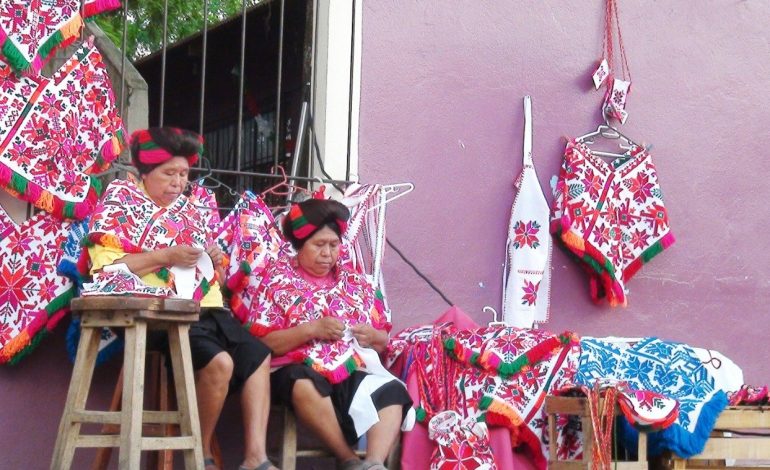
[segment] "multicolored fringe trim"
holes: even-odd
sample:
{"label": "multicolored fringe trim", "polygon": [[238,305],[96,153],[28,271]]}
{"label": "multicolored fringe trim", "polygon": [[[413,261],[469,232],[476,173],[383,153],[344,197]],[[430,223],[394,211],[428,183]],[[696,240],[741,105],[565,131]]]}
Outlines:
{"label": "multicolored fringe trim", "polygon": [[[577,257],[591,274],[596,276],[591,278],[590,289],[592,300],[598,302],[605,295],[611,307],[627,306],[627,300],[623,286],[616,275],[615,270],[610,260],[605,257],[601,252],[570,231],[570,220],[565,214],[561,219],[553,222],[551,226],[551,232],[559,238],[570,253]],[[642,266],[675,242],[674,234],[670,232],[648,248],[638,257],[630,263],[627,269],[623,273],[621,279],[624,283],[631,279]]]}
{"label": "multicolored fringe trim", "polygon": [[17,48],[4,29],[0,28],[0,51],[10,66],[19,74],[37,75],[45,64],[50,58],[57,48],[68,46],[79,37],[84,24],[80,14],[76,14],[55,33],[48,38],[45,42],[38,50],[34,58],[29,62],[21,51]]}
{"label": "multicolored fringe trim", "polygon": [[27,328],[15,338],[7,343],[0,351],[0,364],[7,363],[13,365],[18,364],[22,359],[30,354],[51,331],[55,328],[58,323],[69,311],[69,304],[75,293],[74,287],[55,298],[45,309],[45,315],[38,316],[32,323],[28,324]]}
{"label": "multicolored fringe trim", "polygon": [[[648,456],[652,457],[660,455],[665,451],[670,450],[682,458],[690,458],[702,452],[719,415],[728,404],[727,395],[722,391],[718,391],[711,399],[703,404],[694,431],[690,432],[678,424],[674,424],[663,430],[656,432],[648,433]],[[619,431],[624,447],[633,453],[637,453],[638,437],[638,431],[625,420],[619,420]]]}
{"label": "multicolored fringe trim", "polygon": [[[81,220],[91,214],[94,210],[102,190],[102,183],[95,175],[90,175],[90,187],[84,200],[80,202],[65,202],[37,184],[28,180],[7,166],[0,163],[0,186],[5,187],[8,192],[18,198],[30,202],[36,207],[49,213],[60,219],[72,219]],[[104,144],[96,164],[91,171],[102,171],[118,156],[124,147],[123,134],[119,131],[117,135]]]}
{"label": "multicolored fringe trim", "polygon": [[565,332],[558,336],[553,336],[534,346],[510,362],[502,361],[498,355],[491,351],[477,352],[463,346],[452,337],[445,337],[444,342],[445,351],[452,357],[458,360],[496,373],[501,377],[506,379],[520,372],[528,370],[533,365],[541,361],[554,350],[580,342],[575,334],[570,332]]}
{"label": "multicolored fringe trim", "polygon": [[309,367],[310,367],[323,376],[332,384],[337,384],[345,380],[354,372],[364,365],[363,362],[357,354],[353,354],[353,355],[336,368],[333,370],[329,370],[320,365],[316,362],[309,358],[305,358],[301,361]]}

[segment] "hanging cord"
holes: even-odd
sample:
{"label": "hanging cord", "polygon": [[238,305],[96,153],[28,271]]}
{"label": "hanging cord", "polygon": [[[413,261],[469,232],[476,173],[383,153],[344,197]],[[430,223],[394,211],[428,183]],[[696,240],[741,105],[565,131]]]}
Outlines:
{"label": "hanging cord", "polygon": [[[450,307],[456,305],[423,273],[386,237],[385,241],[414,272],[428,284],[430,288],[434,290]],[[308,108],[308,123],[312,136],[316,159],[322,173],[328,180],[334,180],[326,171],[323,163],[320,157],[320,148],[317,140],[314,123],[314,118],[312,112]],[[341,193],[344,193],[344,190],[336,184],[331,185]]]}
{"label": "hanging cord", "polygon": [[[592,388],[588,393],[588,402],[589,410],[593,431],[593,439],[594,447],[591,464],[592,469],[605,470],[611,468],[612,456],[613,433],[615,418],[615,407],[617,402],[618,390],[616,387],[612,386],[602,389],[598,379]],[[601,400],[602,390],[605,390],[603,406]]]}

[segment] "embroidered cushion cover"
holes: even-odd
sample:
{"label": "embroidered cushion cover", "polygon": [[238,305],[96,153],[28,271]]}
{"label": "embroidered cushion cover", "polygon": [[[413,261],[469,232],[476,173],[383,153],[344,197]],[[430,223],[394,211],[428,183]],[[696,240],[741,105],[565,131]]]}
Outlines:
{"label": "embroidered cushion cover", "polygon": [[0,363],[15,362],[40,341],[47,331],[53,329],[58,321],[68,310],[69,302],[73,295],[73,283],[66,277],[58,274],[56,268],[62,253],[61,247],[67,237],[70,224],[66,222],[59,222],[47,214],[41,213],[18,225],[0,207]]}
{"label": "embroidered cushion cover", "polygon": [[121,152],[123,145],[122,122],[117,112],[109,78],[100,54],[95,48],[84,45],[50,79],[39,76],[17,78],[8,65],[0,64],[0,185],[13,194],[58,217],[82,219],[94,210],[98,197],[99,181],[90,174],[103,169]]}
{"label": "embroidered cushion cover", "polygon": [[0,52],[8,63],[18,72],[24,72],[30,75],[37,75],[42,67],[59,47],[65,47],[79,37],[83,24],[81,9],[84,18],[119,7],[121,2],[113,0],[4,0],[0,6]]}
{"label": "embroidered cushion cover", "polygon": [[628,158],[616,159],[610,164],[593,154],[585,144],[570,140],[567,145],[555,192],[551,218],[551,229],[568,249],[580,259],[589,274],[591,294],[594,301],[606,296],[611,306],[626,305],[626,284],[643,265],[674,242],[674,237],[670,230],[667,212],[664,205],[655,167],[648,151],[638,147],[632,149]]}

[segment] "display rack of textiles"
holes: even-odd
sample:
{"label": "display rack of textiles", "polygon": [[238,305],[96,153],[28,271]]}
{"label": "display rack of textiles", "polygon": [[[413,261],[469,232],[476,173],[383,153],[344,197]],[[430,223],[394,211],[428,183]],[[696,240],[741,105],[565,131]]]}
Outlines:
{"label": "display rack of textiles", "polygon": [[[389,347],[386,364],[413,386],[410,391],[418,409],[418,420],[428,423],[432,417],[447,409],[484,421],[492,434],[498,426],[509,430],[511,446],[526,453],[535,467],[545,469],[552,444],[560,460],[579,460],[585,451],[580,419],[556,420],[556,440],[549,438],[546,410],[547,397],[577,390],[588,397],[598,385],[603,397],[610,391],[621,412],[618,420],[604,421],[604,444],[611,442],[610,435],[617,433],[618,443],[632,456],[638,455],[639,431],[647,433],[647,458],[661,455],[667,450],[689,457],[701,452],[720,413],[727,404],[727,391],[736,390],[742,382],[742,372],[732,361],[714,352],[656,338],[623,339],[613,338],[581,338],[570,332],[557,334],[542,330],[513,328],[504,325],[478,326],[465,320],[463,326],[441,320],[434,324],[409,328],[394,336]],[[409,437],[404,437],[404,455],[410,452]],[[441,337],[442,350],[433,345],[437,335]],[[722,358],[718,368],[708,359]],[[592,427],[599,428],[600,419]]]}
{"label": "display rack of textiles", "polygon": [[[81,281],[76,272],[78,243],[101,192],[101,184],[96,175],[107,169],[125,147],[123,123],[119,114],[110,78],[101,53],[94,45],[92,38],[82,36],[84,18],[119,7],[119,0],[60,0],[52,1],[6,0],[0,7],[0,153],[0,187],[10,195],[38,208],[28,220],[16,219],[3,208],[0,220],[0,363],[16,363],[34,349],[69,310],[69,303]],[[72,45],[67,59],[48,77],[40,72],[56,50],[62,51]]]}

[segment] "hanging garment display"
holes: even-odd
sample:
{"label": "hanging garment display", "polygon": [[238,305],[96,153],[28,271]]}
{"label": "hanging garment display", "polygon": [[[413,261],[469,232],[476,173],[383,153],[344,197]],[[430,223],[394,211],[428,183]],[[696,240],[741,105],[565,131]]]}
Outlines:
{"label": "hanging garment display", "polygon": [[120,0],[3,0],[0,10],[0,53],[15,70],[30,75],[36,75],[58,48],[67,46],[80,36],[83,25],[83,18],[120,7]]}
{"label": "hanging garment display", "polygon": [[[126,253],[140,253],[177,245],[186,245],[204,249],[214,241],[209,234],[202,214],[187,197],[180,195],[169,207],[160,207],[153,201],[132,180],[114,180],[109,186],[92,216],[88,242],[119,249]],[[208,291],[215,277],[213,272],[208,272],[199,262],[199,266],[195,268],[191,282],[192,298],[196,300],[203,298]],[[183,286],[174,280],[173,271],[162,267],[157,274],[162,278],[168,279],[168,287],[174,286],[178,295]],[[201,256],[200,260],[209,260],[208,256]]]}
{"label": "hanging garment display", "polygon": [[259,295],[258,291],[261,280],[261,273],[268,263],[276,260],[281,253],[289,249],[288,244],[284,241],[271,212],[261,197],[257,196],[250,191],[246,191],[233,209],[220,224],[217,233],[217,241],[230,238],[226,251],[230,259],[228,268],[226,285],[231,295],[230,306],[235,316],[244,321],[255,306],[254,303]]}
{"label": "hanging garment display", "polygon": [[386,316],[390,322],[391,314],[387,301],[384,278],[382,270],[385,240],[385,221],[387,201],[387,187],[379,184],[353,184],[347,187],[341,202],[349,209],[351,214],[348,225],[342,240],[352,268],[366,275],[375,288],[379,290],[383,297]]}
{"label": "hanging garment display", "polygon": [[16,196],[60,218],[83,218],[92,212],[98,198],[99,180],[90,174],[105,169],[123,148],[122,122],[118,114],[109,78],[100,53],[92,46],[85,44],[50,79],[39,76],[17,78],[8,65],[0,63],[0,179],[0,185]]}
{"label": "hanging garment display", "polygon": [[0,363],[16,362],[35,346],[46,333],[55,327],[58,321],[68,310],[69,302],[73,295],[73,283],[66,277],[58,274],[56,268],[62,253],[61,247],[68,235],[70,223],[57,221],[48,214],[41,213],[18,225],[0,207]]}
{"label": "hanging garment display", "polygon": [[596,301],[606,296],[611,306],[627,305],[626,284],[641,267],[664,249],[672,245],[675,239],[670,230],[668,217],[654,164],[650,155],[643,147],[633,147],[625,157],[606,162],[583,143],[571,140],[567,145],[554,196],[551,218],[551,230],[561,241],[584,265],[590,277],[591,296]]}
{"label": "hanging garment display", "polygon": [[532,158],[532,133],[531,100],[530,96],[524,96],[525,123],[523,165],[522,171],[515,183],[517,193],[511,210],[503,275],[503,319],[506,324],[517,327],[530,328],[536,323],[547,322],[549,315],[552,240],[547,231],[549,220],[549,207],[540,185]]}

